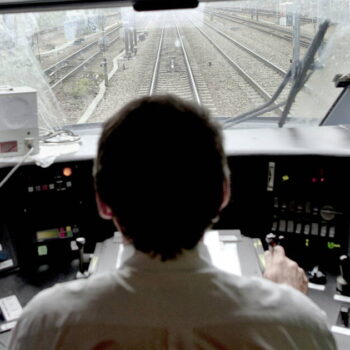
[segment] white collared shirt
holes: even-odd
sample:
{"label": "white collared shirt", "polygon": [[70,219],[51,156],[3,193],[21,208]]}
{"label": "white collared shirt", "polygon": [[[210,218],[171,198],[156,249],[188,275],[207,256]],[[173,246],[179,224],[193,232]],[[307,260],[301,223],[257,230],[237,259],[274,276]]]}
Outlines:
{"label": "white collared shirt", "polygon": [[140,349],[216,349],[321,350],[336,349],[333,337],[327,327],[324,313],[304,295],[290,287],[278,285],[260,278],[247,278],[233,275],[220,271],[200,256],[199,247],[185,252],[175,260],[163,262],[137,251],[133,254],[127,249],[124,255],[133,255],[121,263],[118,270],[94,276],[88,279],[59,284],[38,294],[26,307],[23,314],[14,331],[9,350],[95,350]]}

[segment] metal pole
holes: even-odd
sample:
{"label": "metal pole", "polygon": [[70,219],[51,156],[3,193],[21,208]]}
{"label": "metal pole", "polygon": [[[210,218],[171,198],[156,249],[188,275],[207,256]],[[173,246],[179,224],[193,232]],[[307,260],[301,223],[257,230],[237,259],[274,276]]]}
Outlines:
{"label": "metal pole", "polygon": [[300,8],[299,3],[297,4],[295,0],[293,11],[293,58],[292,75],[293,79],[296,77],[300,59]]}
{"label": "metal pole", "polygon": [[134,45],[137,45],[137,32],[136,28],[134,28],[133,33],[133,37]]}
{"label": "metal pole", "polygon": [[108,73],[107,60],[104,56],[103,58],[103,61],[104,73],[105,87],[108,87]]}
{"label": "metal pole", "polygon": [[129,49],[130,51],[129,44],[129,33],[128,33],[129,31],[127,27],[125,27],[124,29],[124,33],[125,49],[125,55],[128,56],[129,54]]}
{"label": "metal pole", "polygon": [[101,18],[101,22],[102,38],[101,50],[102,52],[102,60],[104,79],[105,83],[105,87],[108,87],[108,73],[107,60],[105,55],[106,49],[106,40],[104,24],[104,17],[103,15],[99,18]]}
{"label": "metal pole", "polygon": [[134,49],[133,34],[133,28],[130,28],[129,32],[128,30],[128,37],[130,52],[130,56],[133,52],[134,54]]}
{"label": "metal pole", "polygon": [[41,62],[40,48],[39,45],[39,35],[37,31],[35,35],[36,37],[37,46],[38,58],[39,62]]}

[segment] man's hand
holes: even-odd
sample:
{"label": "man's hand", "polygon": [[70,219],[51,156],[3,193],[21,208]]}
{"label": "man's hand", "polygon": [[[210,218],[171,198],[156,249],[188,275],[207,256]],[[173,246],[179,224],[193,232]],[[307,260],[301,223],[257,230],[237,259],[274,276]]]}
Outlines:
{"label": "man's hand", "polygon": [[270,250],[272,251],[265,251],[265,269],[264,276],[265,278],[277,283],[283,283],[289,285],[306,294],[308,290],[308,280],[303,269],[300,268],[296,262],[286,257],[285,252],[282,246],[276,246]]}

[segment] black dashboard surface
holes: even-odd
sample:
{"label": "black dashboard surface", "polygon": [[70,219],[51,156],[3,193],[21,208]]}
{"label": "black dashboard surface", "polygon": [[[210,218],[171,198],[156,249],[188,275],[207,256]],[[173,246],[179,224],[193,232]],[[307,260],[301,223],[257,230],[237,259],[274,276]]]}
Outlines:
{"label": "black dashboard surface", "polygon": [[[327,276],[327,283],[323,290],[311,290],[310,295],[328,313],[330,326],[340,323],[338,315],[341,306],[350,307],[350,298],[335,302],[336,278],[339,273],[339,256],[349,254],[350,204],[349,164],[350,154],[333,152],[321,152],[317,154],[302,154],[285,150],[284,154],[248,151],[248,142],[245,151],[234,150],[231,138],[226,146],[231,174],[231,200],[215,227],[219,229],[240,229],[243,235],[263,239],[271,232],[284,237],[283,244],[288,255],[299,263],[308,272],[316,266]],[[77,270],[77,252],[71,244],[77,237],[84,236],[87,242],[85,251],[92,252],[96,243],[112,236],[115,230],[111,223],[100,219],[97,213],[92,175],[92,166],[97,136],[93,136],[94,142],[89,147],[85,145],[78,155],[59,157],[54,164],[47,168],[42,168],[32,164],[23,165],[0,191],[0,242],[13,258],[13,266],[2,270],[0,265],[1,282],[0,297],[16,293],[23,306],[40,290],[58,282],[73,279]],[[337,326],[348,331],[349,335],[337,335],[340,344],[350,345],[350,331],[341,324]],[[0,170],[0,178],[4,177],[10,168],[4,165]]]}

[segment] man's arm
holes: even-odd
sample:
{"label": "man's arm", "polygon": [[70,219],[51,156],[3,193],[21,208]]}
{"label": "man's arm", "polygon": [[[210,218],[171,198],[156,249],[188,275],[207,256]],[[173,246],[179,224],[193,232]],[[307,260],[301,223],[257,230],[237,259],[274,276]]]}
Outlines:
{"label": "man's arm", "polygon": [[269,251],[265,251],[265,268],[264,277],[274,282],[286,284],[293,287],[298,290],[305,294],[307,293],[308,289],[308,280],[303,269],[299,267],[296,262],[288,258],[285,254],[284,248],[281,246],[275,246]]}

